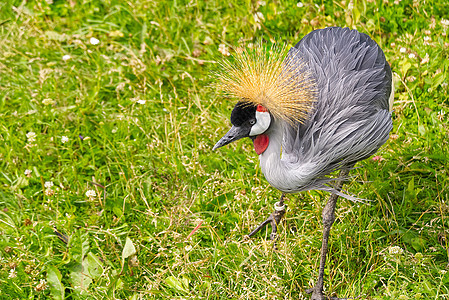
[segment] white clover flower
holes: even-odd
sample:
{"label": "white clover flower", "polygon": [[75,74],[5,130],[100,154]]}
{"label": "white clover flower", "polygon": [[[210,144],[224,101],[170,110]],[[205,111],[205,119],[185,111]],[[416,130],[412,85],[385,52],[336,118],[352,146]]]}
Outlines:
{"label": "white clover flower", "polygon": [[9,273],[8,278],[13,278],[17,277],[17,273],[15,269],[16,268],[12,268]]}
{"label": "white clover flower", "polygon": [[27,177],[31,177],[32,170],[28,169],[27,168],[24,172],[24,173]]}
{"label": "white clover flower", "polygon": [[26,136],[29,143],[30,141],[30,143],[35,141],[36,139],[36,133],[31,131],[26,134]]}
{"label": "white clover flower", "polygon": [[138,101],[137,99],[137,103],[140,104],[145,104],[146,102],[146,100],[139,99]]}
{"label": "white clover flower", "polygon": [[44,187],[48,189],[49,189],[54,185],[52,181],[48,181],[44,183]]}
{"label": "white clover flower", "polygon": [[301,8],[305,5],[301,2],[298,2],[296,6],[299,8]]}
{"label": "white clover flower", "polygon": [[410,53],[409,56],[410,59],[412,59],[416,58],[416,55],[414,53]]}
{"label": "white clover flower", "polygon": [[227,48],[225,44],[220,44],[219,47],[218,51],[223,55],[225,56],[229,56],[230,54],[230,53]]}
{"label": "white clover flower", "polygon": [[68,142],[69,140],[70,139],[66,136],[62,136],[61,138],[61,142],[64,143]]}
{"label": "white clover flower", "polygon": [[430,60],[429,54],[427,52],[425,56],[421,61],[421,64],[425,64],[429,62]]}
{"label": "white clover flower", "polygon": [[389,253],[392,254],[399,254],[399,255],[403,253],[403,249],[401,247],[397,246],[393,246],[389,247]]}
{"label": "white clover flower", "polygon": [[265,20],[265,19],[262,12],[256,12],[253,16],[256,23],[260,23]]}
{"label": "white clover flower", "polygon": [[45,279],[41,279],[39,283],[39,285],[38,283],[34,289],[39,292],[44,290],[48,288],[47,283]]}
{"label": "white clover flower", "polygon": [[443,19],[439,22],[444,26],[449,26],[449,20],[445,19]]}
{"label": "white clover flower", "polygon": [[86,196],[91,200],[96,197],[96,192],[93,190],[89,190],[87,191],[86,192]]}
{"label": "white clover flower", "polygon": [[424,41],[430,41],[431,39],[431,37],[429,36],[424,36],[423,40],[424,38]]}
{"label": "white clover flower", "polygon": [[405,53],[407,51],[406,48],[402,47],[400,49],[400,53]]}
{"label": "white clover flower", "polygon": [[441,110],[437,113],[437,117],[439,121],[443,121],[446,113],[442,110]]}
{"label": "white clover flower", "polygon": [[50,188],[47,188],[44,192],[46,196],[52,196],[56,193]]}
{"label": "white clover flower", "polygon": [[62,60],[66,61],[72,58],[71,57],[71,56],[67,54],[63,56],[62,59]]}
{"label": "white clover flower", "polygon": [[126,83],[124,82],[122,82],[118,84],[116,88],[116,91],[120,91],[124,90],[124,89],[126,85]]}
{"label": "white clover flower", "polygon": [[55,101],[53,99],[47,98],[43,100],[42,99],[42,104],[47,105],[51,105],[55,103]]}
{"label": "white clover flower", "polygon": [[416,79],[416,77],[412,75],[410,76],[409,76],[405,79],[409,82],[414,82]]}
{"label": "white clover flower", "polygon": [[93,45],[97,45],[101,42],[96,38],[92,37],[91,39],[90,37],[90,43]]}

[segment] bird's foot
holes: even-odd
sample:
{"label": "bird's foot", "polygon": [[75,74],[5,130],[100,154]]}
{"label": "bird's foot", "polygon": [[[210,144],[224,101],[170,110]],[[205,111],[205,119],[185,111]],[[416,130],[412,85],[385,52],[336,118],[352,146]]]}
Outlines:
{"label": "bird's foot", "polygon": [[342,298],[325,296],[322,292],[323,291],[316,286],[314,287],[306,290],[307,295],[308,294],[312,294],[311,299],[312,300],[347,300],[356,299],[360,297],[354,298]]}
{"label": "bird's foot", "polygon": [[307,295],[308,294],[312,294],[311,299],[312,300],[328,300],[329,298],[324,295],[321,289],[320,289],[315,286],[315,287],[306,290]]}
{"label": "bird's foot", "polygon": [[285,213],[285,206],[286,205],[281,202],[277,202],[276,204],[275,202],[275,211],[264,221],[252,231],[248,234],[248,237],[252,237],[264,227],[268,225],[270,223],[272,227],[272,231],[270,235],[270,240],[274,240],[276,239],[277,231],[277,226],[283,217]]}

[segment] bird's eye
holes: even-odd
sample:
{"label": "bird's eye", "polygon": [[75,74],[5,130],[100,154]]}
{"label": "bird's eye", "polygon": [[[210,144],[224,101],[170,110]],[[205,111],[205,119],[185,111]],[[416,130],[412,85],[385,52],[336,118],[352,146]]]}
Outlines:
{"label": "bird's eye", "polygon": [[256,120],[254,119],[252,119],[249,121],[250,125],[254,125],[256,122]]}

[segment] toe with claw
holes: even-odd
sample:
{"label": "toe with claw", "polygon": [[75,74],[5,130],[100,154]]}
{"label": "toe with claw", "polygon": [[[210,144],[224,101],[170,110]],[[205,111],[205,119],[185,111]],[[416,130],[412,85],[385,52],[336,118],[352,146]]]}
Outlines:
{"label": "toe with claw", "polygon": [[285,213],[285,205],[283,202],[283,197],[281,197],[281,200],[275,204],[275,211],[264,221],[251,232],[248,234],[248,238],[253,236],[263,228],[269,224],[271,224],[272,230],[271,234],[270,235],[270,240],[274,240],[276,239],[277,231],[277,225],[279,224]]}

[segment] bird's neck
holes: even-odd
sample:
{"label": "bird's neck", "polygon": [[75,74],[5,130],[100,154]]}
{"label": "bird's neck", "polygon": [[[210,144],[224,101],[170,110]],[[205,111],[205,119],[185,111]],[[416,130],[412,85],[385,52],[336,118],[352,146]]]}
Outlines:
{"label": "bird's neck", "polygon": [[268,146],[264,152],[259,155],[260,165],[261,169],[269,183],[273,186],[281,190],[283,185],[282,181],[287,175],[281,159],[282,151],[283,130],[282,121],[278,120],[273,120],[272,124],[266,134],[269,140]]}

